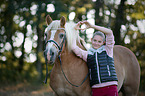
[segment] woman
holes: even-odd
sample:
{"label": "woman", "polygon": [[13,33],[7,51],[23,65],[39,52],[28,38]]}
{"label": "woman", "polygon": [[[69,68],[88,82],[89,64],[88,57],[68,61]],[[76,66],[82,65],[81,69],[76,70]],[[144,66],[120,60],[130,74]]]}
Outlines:
{"label": "woman", "polygon": [[[107,28],[95,25],[91,25],[89,22],[85,21],[81,22],[78,22],[75,28],[76,30],[80,30],[82,29],[78,27],[83,24],[84,24],[88,27],[86,28],[93,28],[99,31],[97,33],[96,31],[91,39],[92,47],[87,51],[83,50],[76,45],[76,42],[74,42],[73,47],[72,49],[74,53],[85,61],[87,62],[88,67],[90,75],[90,85],[92,89],[92,96],[118,96],[117,88],[118,82],[116,81],[118,81],[114,65],[113,52],[114,43],[115,43],[113,34],[112,30],[111,30]],[[106,36],[106,43],[105,40],[105,34]]]}

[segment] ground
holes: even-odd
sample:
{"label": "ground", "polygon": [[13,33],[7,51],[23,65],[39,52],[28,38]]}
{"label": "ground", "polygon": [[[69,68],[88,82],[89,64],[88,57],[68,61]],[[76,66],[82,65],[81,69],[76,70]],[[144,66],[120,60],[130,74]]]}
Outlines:
{"label": "ground", "polygon": [[[6,83],[8,84],[0,84],[0,96],[54,96],[53,92],[49,85],[50,84],[44,84],[34,83],[22,82],[24,83],[18,82],[20,83],[10,84]],[[139,92],[138,96],[145,96],[145,92]]]}
{"label": "ground", "polygon": [[36,84],[31,84],[27,82],[22,82],[24,83],[10,84],[1,84],[0,87],[0,96],[54,96],[53,93],[53,92],[49,85],[47,84],[48,85],[42,84],[38,84],[34,83]]}

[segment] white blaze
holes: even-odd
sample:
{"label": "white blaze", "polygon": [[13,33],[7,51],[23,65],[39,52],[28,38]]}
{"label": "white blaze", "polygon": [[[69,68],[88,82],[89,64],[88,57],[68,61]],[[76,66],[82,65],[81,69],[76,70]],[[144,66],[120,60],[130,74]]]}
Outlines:
{"label": "white blaze", "polygon": [[[54,40],[54,37],[57,30],[51,30],[51,35],[50,40]],[[54,42],[48,42],[47,48],[48,50],[49,53],[51,48],[52,48],[53,44],[53,43]]]}

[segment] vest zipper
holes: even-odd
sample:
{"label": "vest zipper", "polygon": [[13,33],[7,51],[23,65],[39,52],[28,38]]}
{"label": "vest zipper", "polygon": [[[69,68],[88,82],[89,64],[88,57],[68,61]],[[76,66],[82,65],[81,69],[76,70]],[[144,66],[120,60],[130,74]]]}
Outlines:
{"label": "vest zipper", "polygon": [[110,77],[111,75],[109,65],[107,65],[108,73]]}
{"label": "vest zipper", "polygon": [[100,76],[100,74],[98,62],[97,51],[96,53],[96,62],[97,66],[98,78],[99,83],[101,83]]}
{"label": "vest zipper", "polygon": [[[92,80],[92,78],[90,74],[90,80]],[[89,69],[90,73],[91,74],[91,69]]]}

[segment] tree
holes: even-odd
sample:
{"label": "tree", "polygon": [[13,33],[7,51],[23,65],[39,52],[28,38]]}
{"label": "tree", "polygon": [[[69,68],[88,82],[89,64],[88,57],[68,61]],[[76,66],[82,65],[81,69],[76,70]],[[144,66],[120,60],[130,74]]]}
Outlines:
{"label": "tree", "polygon": [[125,4],[126,0],[121,0],[121,2],[119,6],[118,7],[116,14],[116,18],[113,29],[114,34],[115,38],[116,45],[117,44],[121,44],[121,35],[120,37],[121,32],[120,34],[121,24],[122,26],[125,22],[124,23],[125,17],[125,13],[124,15],[125,9]]}
{"label": "tree", "polygon": [[95,16],[95,24],[98,25],[103,25],[103,16],[100,16],[99,14],[101,9],[103,14],[104,12],[103,8],[104,10],[104,0],[96,0],[98,1],[94,2]]}

